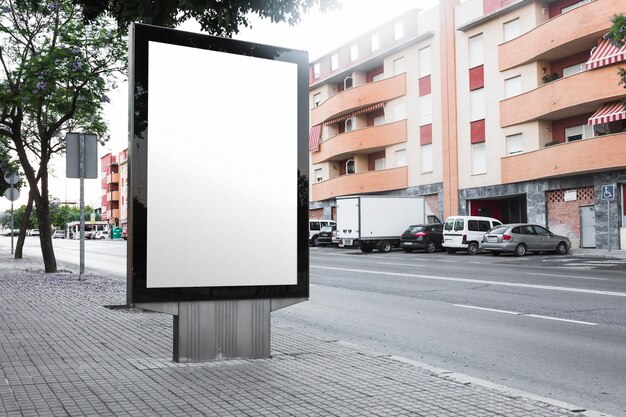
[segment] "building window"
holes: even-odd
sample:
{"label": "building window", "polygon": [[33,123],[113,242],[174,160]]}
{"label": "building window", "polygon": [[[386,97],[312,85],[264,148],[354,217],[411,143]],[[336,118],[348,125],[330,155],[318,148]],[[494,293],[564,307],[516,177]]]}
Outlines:
{"label": "building window", "polygon": [[432,123],[432,93],[424,96],[419,97],[419,107],[420,117],[419,122],[420,126],[426,125]]}
{"label": "building window", "polygon": [[315,170],[315,176],[316,182],[321,182],[323,179],[322,173],[322,169],[320,168],[316,169]]}
{"label": "building window", "polygon": [[485,119],[485,105],[484,88],[470,91],[470,121],[474,121],[478,120]]}
{"label": "building window", "polygon": [[420,49],[418,53],[419,65],[419,77],[421,78],[431,74],[431,66],[430,51],[430,47],[425,47],[427,48]]}
{"label": "building window", "polygon": [[353,130],[354,130],[354,123],[353,118],[350,118],[345,121],[345,132],[349,132]]}
{"label": "building window", "polygon": [[385,169],[385,158],[383,157],[381,158],[375,159],[374,164],[374,168],[376,171]]}
{"label": "building window", "polygon": [[480,65],[484,65],[484,58],[483,35],[479,34],[469,39],[469,68],[473,68]]}
{"label": "building window", "polygon": [[476,143],[471,145],[472,149],[472,175],[482,174],[486,173],[486,145],[485,141],[480,143]]}
{"label": "building window", "polygon": [[406,154],[406,149],[401,149],[403,150],[399,150],[395,151],[395,155],[396,167],[400,167],[405,166],[407,165]]}
{"label": "building window", "polygon": [[506,136],[507,155],[514,154],[523,152],[523,134],[517,134],[513,135]]}
{"label": "building window", "polygon": [[384,115],[379,115],[381,116],[374,117],[373,120],[373,126],[378,126],[384,124]]}
{"label": "building window", "polygon": [[351,174],[355,173],[355,161],[352,159],[350,159],[346,161],[346,174]]}
{"label": "building window", "polygon": [[421,145],[421,173],[428,173],[433,171],[433,159],[432,144]]}
{"label": "building window", "polygon": [[570,142],[588,138],[594,137],[594,126],[586,125],[587,124],[583,125],[565,128],[565,136],[566,142]]}
{"label": "building window", "polygon": [[315,79],[319,78],[320,74],[320,63],[315,63],[313,66],[313,75]]}
{"label": "building window", "polygon": [[565,77],[573,75],[584,71],[585,69],[585,63],[580,63],[567,67],[563,68],[563,77]]}
{"label": "building window", "polygon": [[405,103],[401,102],[403,103],[396,103],[394,106],[394,121],[402,120],[406,118],[406,116]]}
{"label": "building window", "polygon": [[350,76],[349,76],[344,79],[344,83],[343,84],[344,90],[349,89],[353,87],[353,78]]}
{"label": "building window", "polygon": [[378,33],[376,33],[371,36],[371,51],[373,52],[379,49],[380,47],[380,38]]}
{"label": "building window", "polygon": [[404,37],[404,22],[400,21],[395,24],[394,31],[394,36],[395,40],[398,40]]}
{"label": "building window", "polygon": [[358,44],[353,44],[350,49],[350,55],[351,61],[354,61],[358,59]]}
{"label": "building window", "polygon": [[393,61],[394,75],[397,75],[405,72],[404,58],[402,57]]}
{"label": "building window", "polygon": [[375,82],[380,81],[384,79],[384,73],[380,73],[372,77],[372,82]]}
{"label": "building window", "polygon": [[503,37],[504,43],[519,36],[520,34],[520,22],[519,18],[512,20],[503,24]]}
{"label": "building window", "polygon": [[321,93],[316,93],[313,98],[315,108],[321,104]]}
{"label": "building window", "polygon": [[561,9],[561,13],[565,13],[569,11],[577,8],[581,6],[590,2],[592,1],[590,0],[583,0],[568,6]]}
{"label": "building window", "polygon": [[505,80],[505,98],[513,97],[522,93],[521,75],[511,78]]}
{"label": "building window", "polygon": [[335,54],[331,56],[331,70],[335,71],[338,67],[338,56],[339,55]]}

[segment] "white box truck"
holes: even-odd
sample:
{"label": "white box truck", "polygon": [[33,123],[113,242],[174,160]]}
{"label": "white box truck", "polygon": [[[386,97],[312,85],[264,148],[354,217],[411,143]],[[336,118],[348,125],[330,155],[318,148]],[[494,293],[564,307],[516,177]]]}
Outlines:
{"label": "white box truck", "polygon": [[337,197],[337,236],[340,240],[340,247],[359,245],[361,251],[368,253],[375,249],[381,252],[388,252],[394,247],[400,247],[401,234],[409,225],[418,224],[441,223],[435,214],[427,213],[424,197],[378,196],[371,196],[355,196]]}

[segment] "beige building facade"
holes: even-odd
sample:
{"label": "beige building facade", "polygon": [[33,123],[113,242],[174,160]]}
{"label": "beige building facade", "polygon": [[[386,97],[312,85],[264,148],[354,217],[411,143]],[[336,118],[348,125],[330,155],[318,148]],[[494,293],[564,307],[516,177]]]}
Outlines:
{"label": "beige building facade", "polygon": [[626,91],[619,84],[618,68],[626,66],[626,49],[613,46],[602,38],[611,25],[611,16],[626,12],[623,0],[565,0],[551,1],[511,0],[443,0],[439,7],[425,11],[412,11],[368,33],[311,63],[310,82],[311,118],[311,216],[330,218],[334,215],[335,197],[366,193],[425,196],[431,209],[442,218],[454,214],[488,215],[506,222],[526,221],[548,226],[552,231],[569,236],[574,247],[578,247],[619,248],[626,221],[624,202],[626,175],[626,113],[620,102]]}

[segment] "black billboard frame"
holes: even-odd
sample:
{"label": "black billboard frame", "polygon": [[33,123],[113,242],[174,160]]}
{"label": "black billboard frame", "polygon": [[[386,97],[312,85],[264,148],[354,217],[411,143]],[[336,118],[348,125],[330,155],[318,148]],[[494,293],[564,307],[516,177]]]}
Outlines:
{"label": "black billboard frame", "polygon": [[[130,26],[129,39],[129,135],[128,158],[128,224],[127,305],[150,303],[260,299],[309,298],[309,266],[308,231],[309,171],[308,131],[309,126],[308,71],[308,52],[237,40],[134,23]],[[285,62],[297,64],[297,166],[297,186],[293,193],[297,203],[297,283],[293,285],[264,285],[221,287],[183,287],[147,288],[147,215],[149,208],[147,203],[148,122],[148,46],[150,41]],[[245,258],[245,250],[255,250],[245,246],[241,256]]]}

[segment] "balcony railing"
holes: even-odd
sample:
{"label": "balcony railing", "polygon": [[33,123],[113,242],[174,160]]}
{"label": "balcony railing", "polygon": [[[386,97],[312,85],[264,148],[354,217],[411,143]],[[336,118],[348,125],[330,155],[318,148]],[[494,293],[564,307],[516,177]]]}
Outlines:
{"label": "balcony railing", "polygon": [[319,201],[345,195],[378,192],[406,188],[408,185],[408,171],[407,167],[395,168],[377,171],[370,171],[359,173],[344,175],[325,181],[313,184],[312,189],[312,200]]}
{"label": "balcony railing", "polygon": [[107,197],[107,201],[119,201],[120,199],[120,192],[118,191],[110,191],[112,192],[108,192],[106,196]]}
{"label": "balcony railing", "polygon": [[500,102],[500,122],[503,127],[540,119],[551,120],[556,120],[584,113],[593,113],[598,109],[601,103],[618,99],[624,95],[624,90],[622,86],[618,85],[619,81],[617,70],[619,64],[613,65],[583,72],[556,80],[525,93]]}
{"label": "balcony railing", "polygon": [[107,184],[115,183],[119,183],[119,173],[112,173],[107,176]]}
{"label": "balcony railing", "polygon": [[590,49],[595,46],[602,35],[606,33],[611,25],[610,17],[624,12],[624,0],[596,0],[582,6],[557,16],[518,37],[499,46],[499,70],[503,71],[529,62],[541,60],[551,61],[569,56],[574,52],[581,52],[581,47]]}
{"label": "balcony railing", "polygon": [[317,164],[331,159],[338,160],[345,159],[356,152],[368,150],[372,152],[383,149],[388,146],[404,142],[407,140],[407,128],[406,119],[395,122],[344,133],[323,142],[320,147],[320,151],[312,153],[312,163]]}
{"label": "balcony railing", "polygon": [[317,125],[338,115],[352,111],[366,106],[372,104],[393,99],[402,96],[406,94],[406,74],[401,74],[396,76],[379,81],[366,84],[345,90],[333,96],[318,106],[311,110],[311,125]]}
{"label": "balcony railing", "polygon": [[586,173],[600,170],[621,169],[626,168],[626,133],[615,134],[586,139],[560,144],[529,152],[505,157],[501,161],[501,177],[503,183],[511,183],[534,180],[544,178]]}

